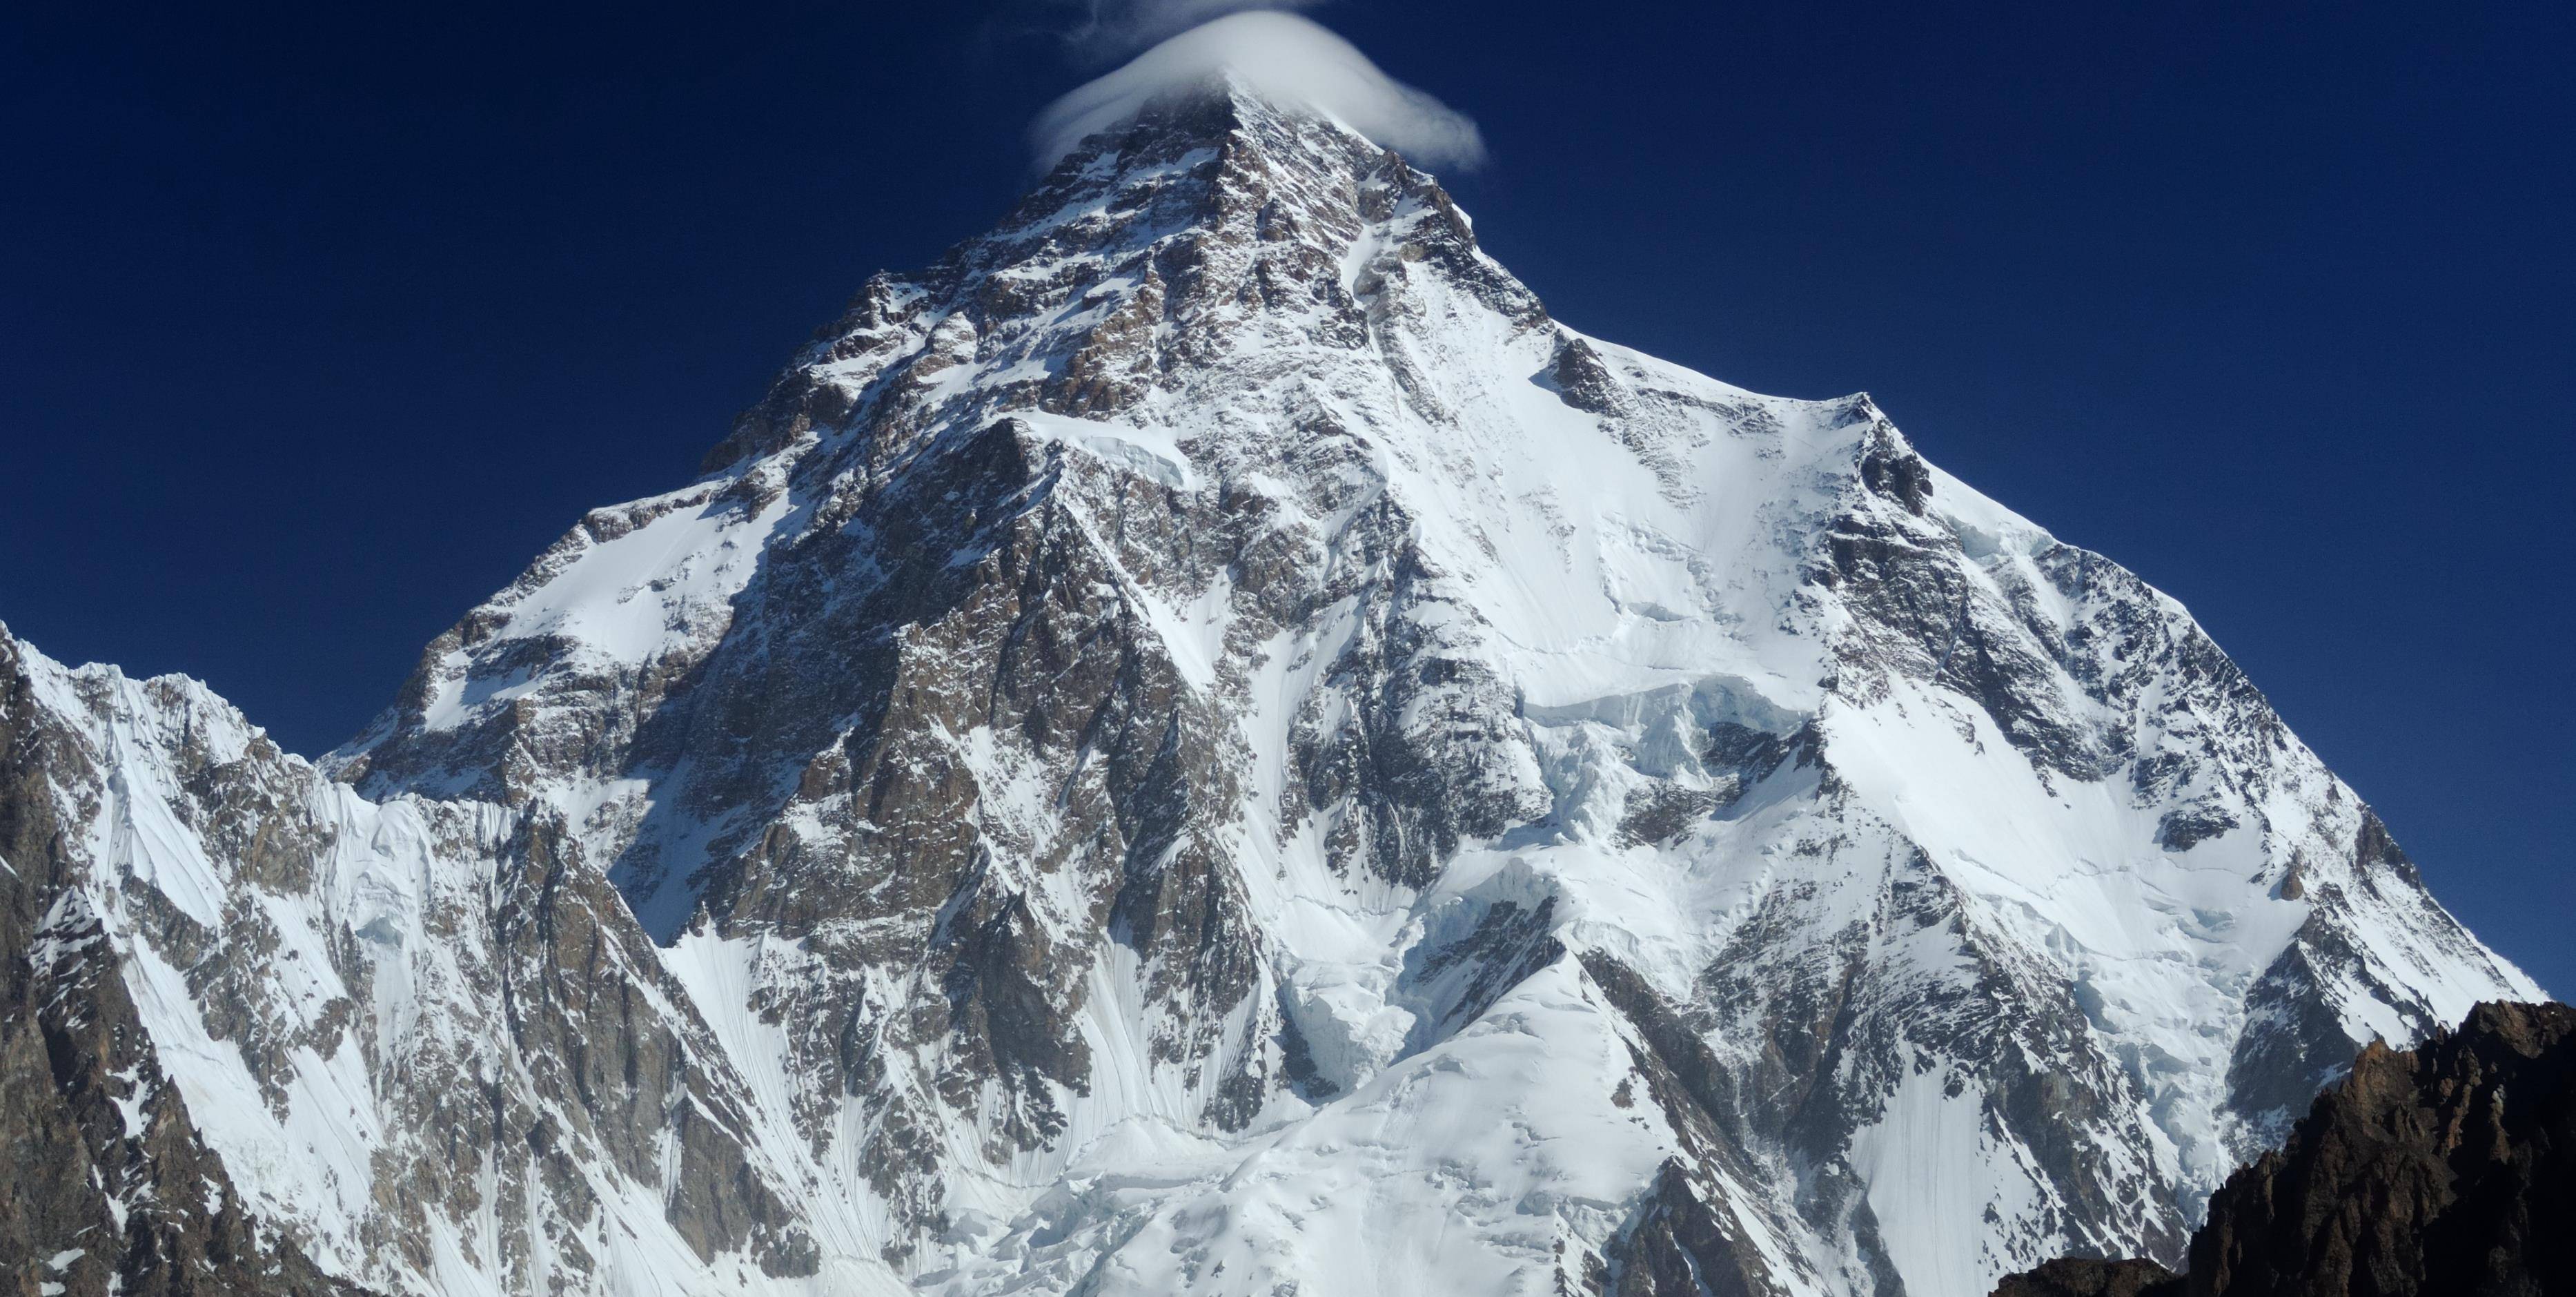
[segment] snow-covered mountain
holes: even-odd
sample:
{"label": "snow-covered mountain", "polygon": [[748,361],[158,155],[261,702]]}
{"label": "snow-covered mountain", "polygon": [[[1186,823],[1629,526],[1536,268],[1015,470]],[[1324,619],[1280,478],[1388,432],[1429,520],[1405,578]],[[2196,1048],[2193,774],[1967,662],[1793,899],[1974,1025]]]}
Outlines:
{"label": "snow-covered mountain", "polygon": [[2211,1191],[2371,1037],[2410,1041],[2482,999],[2540,993],[2444,914],[2385,830],[2173,600],[1929,466],[1866,396],[1816,402],[1758,396],[1566,328],[1491,258],[1438,183],[1347,128],[1218,82],[1084,142],[1001,225],[918,274],[872,280],[678,491],[596,511],[438,641],[373,728],[317,765],[283,753],[202,685],[63,666],[0,636],[0,941],[18,1001],[91,1028],[0,1029],[0,1118],[80,1150],[52,1216],[0,1213],[50,1285],[135,1291],[214,1212],[242,1292],[350,1284],[396,1293],[1984,1294],[1999,1275],[2072,1250],[2178,1256]]}

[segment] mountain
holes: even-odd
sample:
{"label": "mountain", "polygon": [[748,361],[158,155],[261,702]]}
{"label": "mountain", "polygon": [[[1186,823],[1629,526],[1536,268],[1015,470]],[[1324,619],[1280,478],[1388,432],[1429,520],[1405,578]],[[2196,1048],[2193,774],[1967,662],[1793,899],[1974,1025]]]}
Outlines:
{"label": "mountain", "polygon": [[2537,1294],[2576,1291],[2576,1247],[2562,1227],[2576,1216],[2576,1011],[2565,1004],[2480,1004],[2456,1031],[2439,1031],[2411,1052],[2372,1042],[2346,1077],[2320,1096],[2285,1144],[2234,1174],[2213,1199],[2209,1220],[2191,1240],[2188,1278],[2174,1278],[2147,1263],[2062,1260],[2005,1281],[1997,1297],[2185,1297],[2343,1297],[2347,1294]]}
{"label": "mountain", "polygon": [[60,1213],[127,1239],[30,1278],[87,1294],[133,1256],[142,1184],[196,1175],[264,1248],[237,1291],[299,1291],[286,1271],[400,1293],[1987,1293],[1998,1277],[2067,1251],[2180,1258],[2211,1194],[2369,1040],[2412,1042],[2485,1000],[2539,994],[2442,911],[2377,817],[2304,746],[2180,605],[2104,558],[2064,544],[1926,462],[1871,400],[1762,397],[1566,328],[1490,256],[1437,182],[1349,129],[1218,81],[1085,141],[995,228],[917,274],[872,279],[677,491],[594,512],[433,644],[378,722],[317,764],[284,753],[203,686],[1,651],[0,847],[36,990],[78,979],[121,1004],[114,1044],[12,1081],[11,1140],[72,1125],[114,1145],[99,1099],[169,1134]]}

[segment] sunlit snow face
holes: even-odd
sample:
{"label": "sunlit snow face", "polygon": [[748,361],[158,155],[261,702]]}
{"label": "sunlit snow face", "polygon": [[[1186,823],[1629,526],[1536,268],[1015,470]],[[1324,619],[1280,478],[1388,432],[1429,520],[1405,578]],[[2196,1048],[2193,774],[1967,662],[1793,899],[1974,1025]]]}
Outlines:
{"label": "sunlit snow face", "polygon": [[1475,124],[1429,95],[1392,79],[1349,43],[1309,20],[1283,13],[1256,11],[1222,17],[1158,44],[1120,68],[1066,94],[1038,115],[1029,132],[1036,162],[1041,168],[1053,166],[1089,135],[1118,125],[1157,99],[1229,75],[1267,101],[1319,112],[1427,165],[1470,167],[1481,161],[1485,151]]}

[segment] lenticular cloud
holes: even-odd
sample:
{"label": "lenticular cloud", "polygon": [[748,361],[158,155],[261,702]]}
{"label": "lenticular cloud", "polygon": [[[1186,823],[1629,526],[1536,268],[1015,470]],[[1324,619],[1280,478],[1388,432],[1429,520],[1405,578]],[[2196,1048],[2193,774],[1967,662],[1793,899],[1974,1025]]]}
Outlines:
{"label": "lenticular cloud", "polygon": [[1427,94],[1394,80],[1345,40],[1309,20],[1280,12],[1257,11],[1228,15],[1161,42],[1122,67],[1072,91],[1051,104],[1031,125],[1031,142],[1039,167],[1053,166],[1087,136],[1122,123],[1159,97],[1190,89],[1228,70],[1261,97],[1283,106],[1305,108],[1338,120],[1376,141],[1429,165],[1472,167],[1484,158],[1483,142],[1473,122]]}
{"label": "lenticular cloud", "polygon": [[1065,35],[1070,47],[1097,60],[1093,66],[1130,55],[1156,42],[1224,15],[1247,10],[1292,10],[1314,7],[1326,0],[1088,0],[1072,7],[1086,10],[1086,19]]}

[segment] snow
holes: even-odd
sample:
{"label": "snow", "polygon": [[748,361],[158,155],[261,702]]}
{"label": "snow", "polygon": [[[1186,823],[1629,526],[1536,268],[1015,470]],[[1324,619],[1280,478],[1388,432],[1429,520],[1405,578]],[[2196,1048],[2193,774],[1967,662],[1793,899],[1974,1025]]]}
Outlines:
{"label": "snow", "polygon": [[[754,576],[765,540],[792,510],[793,500],[783,491],[755,504],[701,487],[603,512],[561,543],[499,600],[506,616],[492,637],[497,641],[551,640],[571,645],[575,662],[638,668],[669,652],[673,641],[720,633],[730,616],[730,602]],[[467,673],[461,655],[452,655],[420,722],[429,731],[446,731],[542,690],[545,680],[525,667]]]}
{"label": "snow", "polygon": [[1176,491],[1194,491],[1201,483],[1175,430],[1136,427],[1076,418],[1050,412],[1030,411],[1015,416],[1043,440],[1074,447],[1114,468],[1127,471]]}
{"label": "snow", "polygon": [[1266,1293],[1282,1282],[1361,1297],[1438,1291],[1553,1293],[1554,1243],[1570,1221],[1599,1229],[1671,1151],[1669,1131],[1609,1105],[1567,1103],[1567,1095],[1607,1094],[1627,1069],[1626,1048],[1570,959],[1527,981],[1466,1032],[1409,1058],[1311,1116],[1227,1153],[1168,1138],[1132,1121],[1070,1169],[1071,1193],[1040,1198],[1035,1218],[1010,1225],[1011,1239],[1034,1238],[1087,1217],[1122,1217],[1118,1243],[1105,1254],[1063,1254],[1011,1242],[921,1282],[933,1293],[1005,1290],[1015,1280],[1052,1292],[1074,1273],[1087,1273],[1103,1296],[1191,1290]]}
{"label": "snow", "polygon": [[517,604],[499,635],[505,639],[550,634],[576,639],[615,661],[640,661],[664,640],[674,611],[687,605],[719,602],[741,586],[759,535],[785,511],[784,499],[749,517],[731,501],[715,501],[669,510],[632,531],[595,544]]}
{"label": "snow", "polygon": [[2021,1267],[1992,1249],[1960,1246],[1997,1235],[1997,1222],[2022,1223],[2042,1202],[2028,1170],[1987,1135],[1982,1087],[1939,1066],[1908,1072],[1891,1097],[1881,1120],[1855,1135],[1850,1160],[1868,1185],[1866,1198],[1888,1252],[1911,1293],[1924,1297],[1986,1297],[2003,1275]]}
{"label": "snow", "polygon": [[170,816],[168,788],[154,780],[137,787],[125,766],[118,769],[107,788],[114,805],[108,863],[153,886],[162,896],[200,925],[211,928],[221,923],[224,888],[214,867],[192,836]]}

